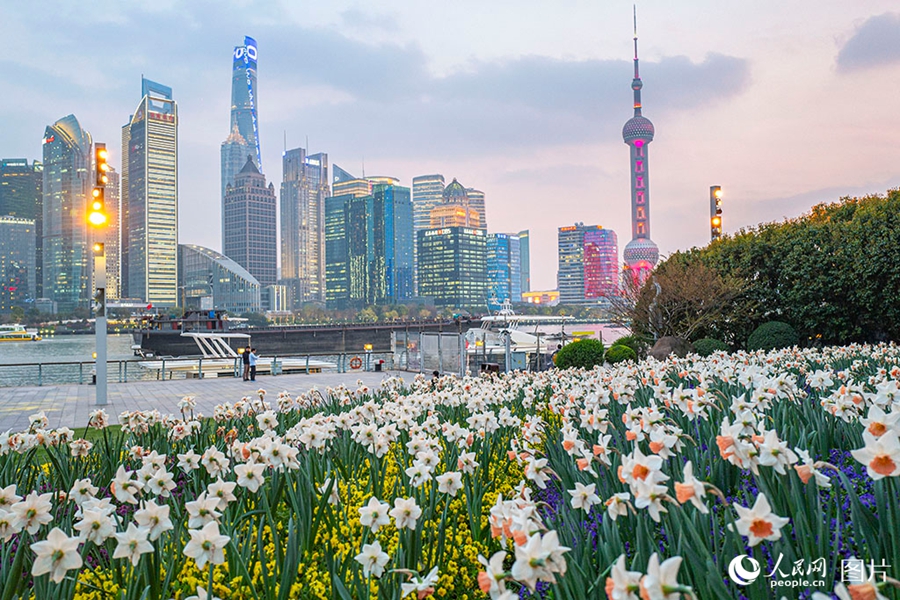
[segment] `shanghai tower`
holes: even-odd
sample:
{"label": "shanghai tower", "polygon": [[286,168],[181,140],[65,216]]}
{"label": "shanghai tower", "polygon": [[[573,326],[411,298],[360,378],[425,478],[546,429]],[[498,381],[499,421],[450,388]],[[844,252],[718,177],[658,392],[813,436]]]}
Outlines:
{"label": "shanghai tower", "polygon": [[650,238],[649,212],[650,207],[648,146],[654,137],[655,130],[651,121],[642,115],[641,90],[643,86],[639,73],[636,18],[635,15],[634,44],[634,76],[632,84],[634,99],[634,116],[625,123],[623,130],[623,139],[630,149],[632,228],[632,240],[626,245],[623,255],[625,263],[635,281],[640,285],[659,260],[659,251],[657,246]]}
{"label": "shanghai tower", "polygon": [[[221,145],[221,182],[222,214],[224,215],[224,205],[227,185],[234,185],[235,178],[250,157],[261,172],[261,157],[258,133],[257,108],[257,44],[253,38],[245,36],[243,45],[234,48],[232,64],[232,87],[229,135]],[[224,245],[225,226],[223,215],[222,232]]]}

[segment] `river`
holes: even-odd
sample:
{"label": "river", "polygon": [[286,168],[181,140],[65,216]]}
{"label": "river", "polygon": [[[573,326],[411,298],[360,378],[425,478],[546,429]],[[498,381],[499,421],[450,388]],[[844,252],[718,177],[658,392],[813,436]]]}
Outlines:
{"label": "river", "polygon": [[[37,342],[0,342],[0,386],[22,386],[54,383],[88,381],[91,376],[92,362],[96,344],[94,335],[65,335],[46,338]],[[114,361],[135,359],[131,348],[133,341],[131,334],[110,334],[107,339],[109,360]],[[128,379],[140,378],[141,373],[137,364],[132,364],[128,366]],[[111,362],[109,369],[111,381],[118,381],[119,367],[117,362]],[[58,363],[59,362],[83,362],[83,366],[75,365],[42,366],[39,371],[37,364]],[[25,364],[30,366],[9,366]]]}

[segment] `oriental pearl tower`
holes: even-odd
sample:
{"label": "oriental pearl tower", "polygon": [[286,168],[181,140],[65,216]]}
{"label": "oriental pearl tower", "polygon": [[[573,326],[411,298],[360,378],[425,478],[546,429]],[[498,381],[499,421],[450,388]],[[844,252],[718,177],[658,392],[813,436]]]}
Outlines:
{"label": "oriental pearl tower", "polygon": [[642,83],[639,73],[636,18],[635,9],[634,28],[634,78],[631,85],[634,96],[634,116],[626,122],[623,128],[623,140],[630,148],[632,223],[632,239],[626,246],[623,253],[624,261],[632,276],[639,285],[644,281],[659,259],[659,248],[650,238],[649,214],[650,204],[648,147],[654,136],[655,130],[651,121],[642,115],[641,95]]}

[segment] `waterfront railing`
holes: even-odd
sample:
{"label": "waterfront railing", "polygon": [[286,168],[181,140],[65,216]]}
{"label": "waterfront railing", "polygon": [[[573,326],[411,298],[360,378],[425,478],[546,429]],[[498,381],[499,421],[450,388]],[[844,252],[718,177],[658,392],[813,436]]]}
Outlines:
{"label": "waterfront railing", "polygon": [[[198,378],[211,377],[240,377],[243,367],[239,358],[224,368],[221,359],[194,357],[157,357],[153,359],[113,359],[108,361],[107,381],[111,383]],[[308,353],[296,355],[262,356],[259,361],[258,370],[268,375],[281,375],[285,370],[285,361],[291,361],[290,371],[350,373],[364,371],[394,370],[394,356],[392,352],[332,353]],[[95,360],[83,361],[49,361],[0,364],[0,387],[16,387],[67,384],[89,385],[96,382]],[[197,367],[185,368],[187,362],[195,362]],[[146,368],[145,364],[152,363],[155,368]]]}

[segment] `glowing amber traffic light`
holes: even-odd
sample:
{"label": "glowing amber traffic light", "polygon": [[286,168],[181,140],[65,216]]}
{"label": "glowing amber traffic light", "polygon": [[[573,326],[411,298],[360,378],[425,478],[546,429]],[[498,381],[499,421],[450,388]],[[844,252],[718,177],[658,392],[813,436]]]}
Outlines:
{"label": "glowing amber traffic light", "polygon": [[714,228],[719,228],[721,225],[721,217],[717,216],[716,216],[711,219],[711,223]]}
{"label": "glowing amber traffic light", "polygon": [[109,180],[107,174],[110,169],[108,162],[109,155],[104,143],[95,143],[95,186],[92,190],[92,198],[89,207],[87,219],[89,224],[94,227],[101,227],[106,225],[108,221],[108,216],[105,210],[105,187]]}

